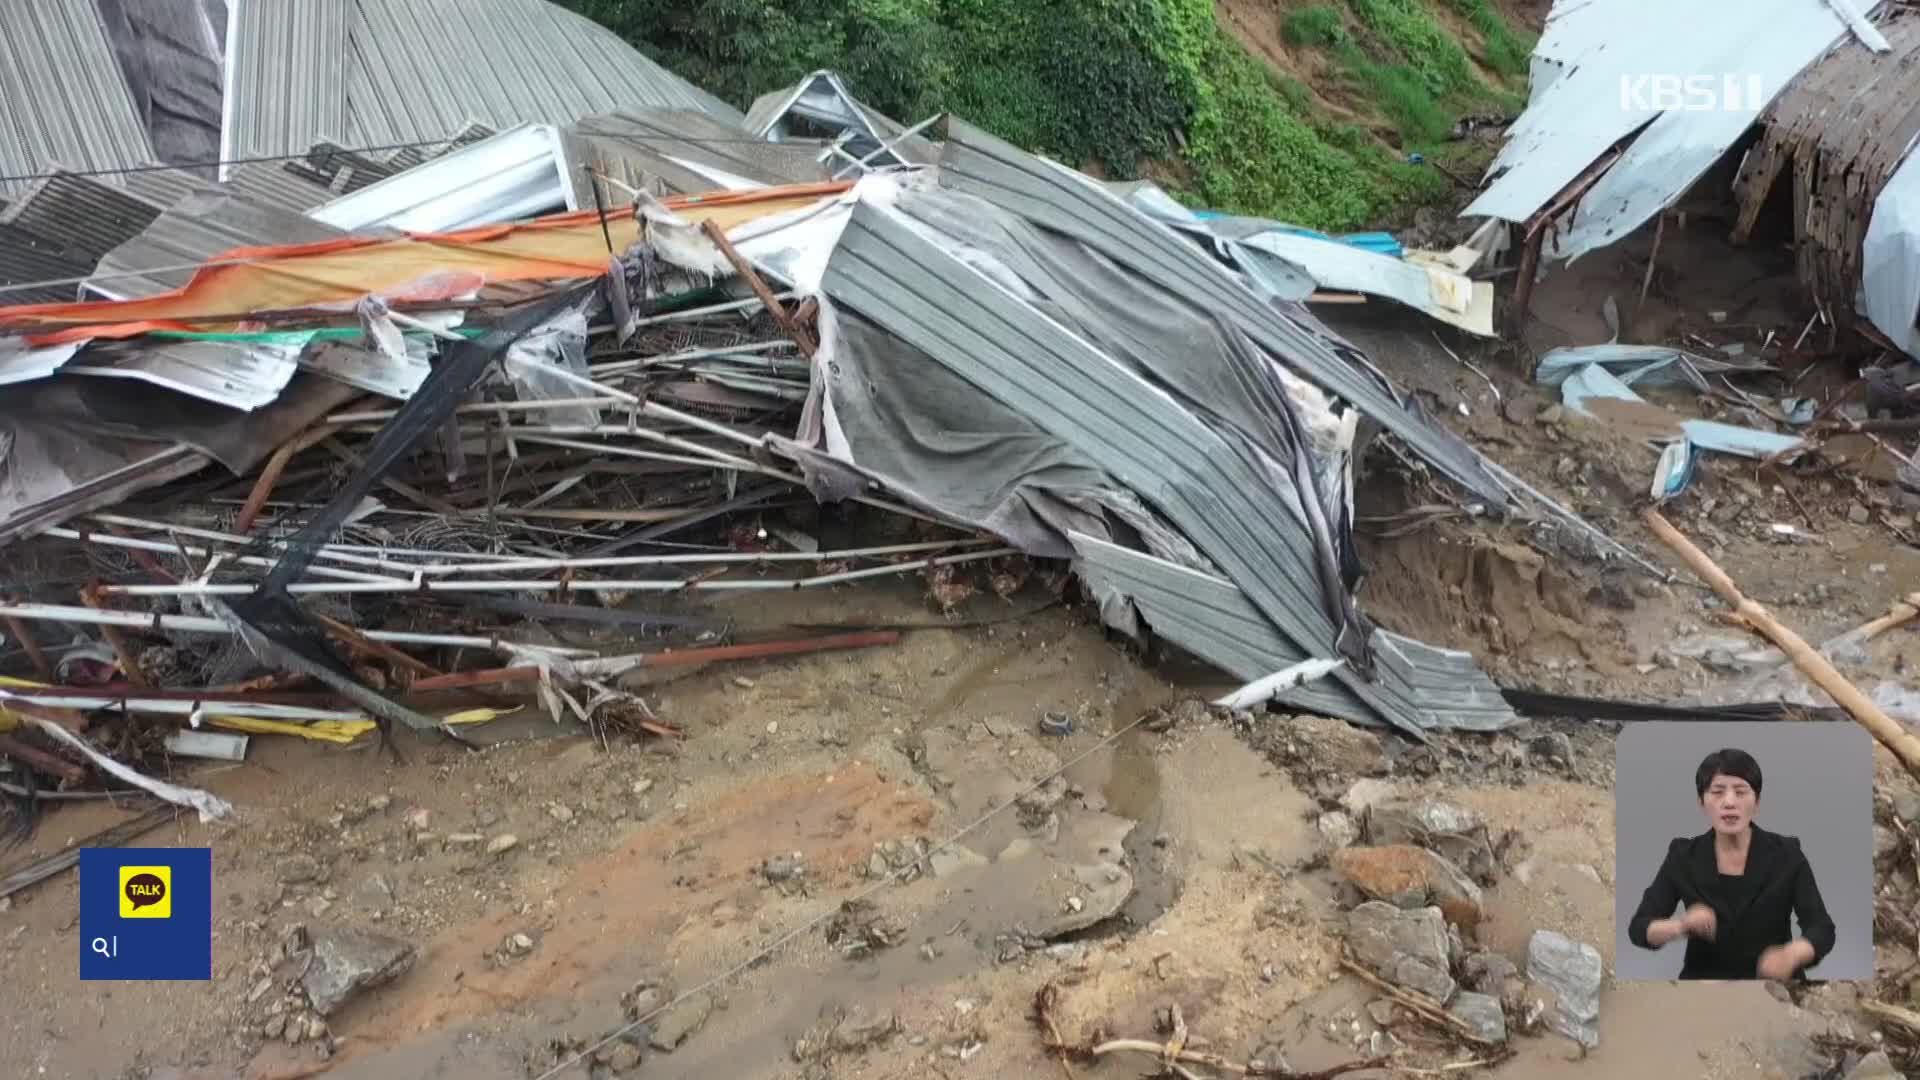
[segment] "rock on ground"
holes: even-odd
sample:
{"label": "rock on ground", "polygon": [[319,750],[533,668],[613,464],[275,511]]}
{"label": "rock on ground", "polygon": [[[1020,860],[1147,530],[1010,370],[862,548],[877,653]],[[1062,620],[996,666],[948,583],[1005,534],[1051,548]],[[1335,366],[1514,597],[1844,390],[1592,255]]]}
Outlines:
{"label": "rock on ground", "polygon": [[1345,848],[1353,844],[1359,839],[1360,829],[1353,817],[1343,811],[1333,811],[1321,815],[1316,822],[1318,831],[1328,850],[1335,851]]}
{"label": "rock on ground", "polygon": [[846,1052],[858,1051],[888,1038],[899,1028],[898,1018],[891,1012],[870,1012],[862,1008],[855,1008],[836,1025],[830,1036],[830,1045],[835,1051]]}
{"label": "rock on ground", "polygon": [[1135,884],[1131,874],[1115,866],[1078,868],[1091,872],[1076,873],[1076,877],[1097,882],[1086,893],[1078,910],[1068,910],[1037,927],[1032,931],[1037,937],[1049,940],[1090,927],[1118,913],[1132,896]]}
{"label": "rock on ground", "polygon": [[1425,995],[1443,1006],[1452,998],[1457,987],[1454,979],[1442,968],[1438,968],[1422,960],[1402,954],[1396,958],[1391,978],[1398,985]]}
{"label": "rock on ground", "polygon": [[1482,994],[1499,995],[1508,979],[1518,975],[1518,967],[1512,961],[1497,953],[1479,952],[1464,957],[1461,966],[1462,977],[1467,986]]}
{"label": "rock on ground", "polygon": [[1845,1080],[1904,1080],[1904,1076],[1892,1064],[1886,1053],[1882,1051],[1874,1051],[1864,1057],[1850,1070],[1846,1073]]}
{"label": "rock on ground", "polygon": [[606,1062],[611,1072],[618,1073],[630,1071],[640,1064],[643,1054],[638,1046],[624,1041],[617,1044]]}
{"label": "rock on ground", "polygon": [[1329,771],[1350,776],[1364,776],[1381,770],[1387,763],[1379,737],[1342,720],[1316,716],[1302,715],[1287,718],[1284,729],[1288,736],[1305,747],[1301,754]]}
{"label": "rock on ground", "polygon": [[1334,868],[1368,896],[1406,909],[1431,905],[1440,908],[1450,923],[1470,929],[1478,925],[1483,912],[1480,888],[1443,857],[1425,849],[1407,844],[1381,847],[1348,848],[1335,853],[1332,858]]}
{"label": "rock on ground", "polygon": [[696,994],[668,1011],[655,1025],[649,1041],[654,1048],[664,1051],[672,1051],[703,1026],[713,1010],[713,1000],[706,994]]}
{"label": "rock on ground", "polygon": [[1370,901],[1357,906],[1348,916],[1348,943],[1359,961],[1385,977],[1391,977],[1398,957],[1411,957],[1442,971],[1450,968],[1450,948],[1444,916],[1438,908],[1431,907],[1415,910],[1405,910],[1380,901]]}
{"label": "rock on ground", "polygon": [[1450,1014],[1463,1021],[1481,1038],[1494,1043],[1504,1043],[1506,1039],[1506,1029],[1505,1018],[1500,1000],[1487,994],[1468,991],[1461,991],[1449,1009]]}
{"label": "rock on ground", "polygon": [[1369,843],[1377,845],[1413,844],[1436,851],[1474,879],[1491,882],[1496,861],[1487,828],[1478,816],[1465,808],[1438,800],[1377,804],[1367,812],[1366,834]]}
{"label": "rock on ground", "polygon": [[312,933],[312,954],[303,978],[303,986],[314,1011],[326,1016],[359,991],[388,982],[410,969],[418,954],[414,944],[389,936],[352,928],[333,928]]}
{"label": "rock on ground", "polygon": [[1547,1019],[1554,1030],[1589,1047],[1598,1045],[1598,1033],[1594,1025],[1599,1013],[1599,995],[1603,973],[1602,957],[1592,946],[1573,941],[1553,931],[1537,930],[1529,941],[1527,977],[1554,991],[1556,1002]]}

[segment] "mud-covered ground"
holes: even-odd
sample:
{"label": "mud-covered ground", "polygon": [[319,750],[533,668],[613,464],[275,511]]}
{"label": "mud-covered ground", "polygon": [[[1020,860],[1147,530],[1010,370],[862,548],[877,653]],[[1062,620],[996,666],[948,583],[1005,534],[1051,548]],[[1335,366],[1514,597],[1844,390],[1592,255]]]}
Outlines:
{"label": "mud-covered ground", "polygon": [[[1594,945],[1612,966],[1612,724],[1559,721],[1417,745],[1275,713],[1235,719],[1194,704],[1230,686],[1191,662],[1112,641],[1086,608],[1054,605],[1037,583],[1006,600],[983,588],[952,616],[994,624],[911,631],[895,646],[687,671],[639,688],[683,741],[615,739],[609,749],[530,714],[495,723],[482,752],[404,738],[405,765],[375,751],[258,737],[244,766],[182,773],[239,806],[235,823],[208,827],[183,817],[141,843],[212,846],[216,895],[211,983],[80,984],[74,874],[18,894],[0,921],[0,1074],[65,1078],[503,1077],[982,1077],[1135,1076],[1155,1066],[1141,1054],[1061,1064],[1032,1018],[1036,993],[1053,984],[1058,1038],[1162,1038],[1156,1018],[1177,1004],[1194,1048],[1311,1071],[1389,1051],[1398,1065],[1435,1069],[1475,1059],[1340,969],[1342,914],[1357,899],[1331,868],[1316,821],[1370,776],[1380,797],[1436,797],[1474,811],[1502,841],[1476,943],[1523,966],[1528,936],[1545,928]],[[1424,478],[1379,455],[1363,486],[1364,608],[1387,627],[1475,652],[1504,685],[1675,703],[1768,699],[1793,691],[1721,616],[1726,606],[1683,574],[1672,581],[1580,554],[1565,527],[1469,520]],[[1714,457],[1667,516],[1806,639],[1820,642],[1872,619],[1920,586],[1920,552],[1898,539],[1916,511],[1891,489],[1819,463],[1773,471]],[[1483,450],[1661,567],[1676,566],[1638,520],[1655,454],[1558,410],[1517,352],[1445,339],[1495,384],[1450,359],[1428,325],[1375,304],[1340,312],[1340,328]],[[1517,1035],[1494,1075],[1531,1078],[1643,1076],[1806,1077],[1829,1067],[1812,1038],[1872,1032],[1840,985],[1795,1005],[1758,984],[1681,987],[1607,982],[1593,1052],[1551,1034]],[[1669,228],[1658,286],[1635,337],[1733,336],[1719,310],[1746,324],[1794,321],[1780,266],[1722,252],[1704,231]],[[317,1022],[295,996],[284,943],[344,925],[396,935],[420,948],[412,970]],[[1631,308],[1644,267],[1644,238],[1542,284],[1529,347],[1607,340],[1599,304],[1610,291]],[[920,581],[903,580],[753,601],[741,618],[878,622],[937,618]],[[1865,689],[1913,682],[1914,629],[1880,635],[1844,667]],[[7,867],[59,850],[123,816],[105,805],[55,810]],[[1882,940],[1878,964],[1890,973],[1913,962],[1912,941]],[[653,1005],[686,1000],[613,1043],[589,1049]],[[1879,789],[1891,801],[1920,795],[1885,759]],[[1828,394],[1846,372],[1811,374],[1795,392]],[[1653,392],[1663,404],[1697,415],[1691,395]],[[1070,734],[1042,733],[1049,713],[1071,718]]]}

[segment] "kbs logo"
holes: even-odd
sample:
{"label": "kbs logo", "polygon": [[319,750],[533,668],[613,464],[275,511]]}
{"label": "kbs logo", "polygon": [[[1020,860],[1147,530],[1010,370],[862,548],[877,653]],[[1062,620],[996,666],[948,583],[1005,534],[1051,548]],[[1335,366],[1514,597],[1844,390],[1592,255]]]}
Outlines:
{"label": "kbs logo", "polygon": [[1766,103],[1759,74],[1735,75],[1712,75],[1642,74],[1635,76],[1622,76],[1620,82],[1620,108],[1629,112],[1671,111],[1757,113]]}
{"label": "kbs logo", "polygon": [[120,866],[119,871],[119,917],[126,918],[166,919],[172,916],[172,867],[163,865],[153,866]]}

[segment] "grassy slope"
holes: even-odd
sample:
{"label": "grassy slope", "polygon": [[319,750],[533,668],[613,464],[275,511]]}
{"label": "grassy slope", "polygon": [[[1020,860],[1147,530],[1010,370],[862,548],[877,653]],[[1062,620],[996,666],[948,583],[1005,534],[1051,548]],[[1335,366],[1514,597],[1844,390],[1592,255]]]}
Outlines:
{"label": "grassy slope", "polygon": [[907,123],[945,109],[1019,144],[1114,178],[1151,175],[1189,204],[1278,218],[1325,229],[1352,229],[1379,222],[1407,206],[1445,196],[1450,182],[1431,168],[1406,164],[1409,151],[1446,161],[1445,135],[1464,112],[1510,109],[1517,101],[1531,40],[1513,29],[1490,0],[1337,0],[1304,6],[1291,0],[1221,0],[1283,11],[1281,41],[1243,42],[1220,21],[1211,0],[605,0],[562,0],[618,31],[677,72],[743,107],[757,94],[789,84],[814,67],[833,67],[873,106]]}

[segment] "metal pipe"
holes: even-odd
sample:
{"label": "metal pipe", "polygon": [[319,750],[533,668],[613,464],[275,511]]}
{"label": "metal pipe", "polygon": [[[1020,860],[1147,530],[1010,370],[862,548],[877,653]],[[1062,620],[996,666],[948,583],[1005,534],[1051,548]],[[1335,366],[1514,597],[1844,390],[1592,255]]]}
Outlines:
{"label": "metal pipe", "polygon": [[[186,536],[244,547],[263,544],[275,548],[291,548],[290,542],[285,540],[243,536],[190,526],[152,521],[112,514],[93,514],[91,519],[106,524],[119,524],[152,531]],[[406,572],[414,570],[413,566],[381,558],[360,555],[340,550],[341,545],[323,545],[316,556],[354,565],[374,566]],[[396,549],[379,549],[390,554],[416,554],[431,557],[453,557],[453,553]],[[264,506],[277,506],[282,504],[269,501]]]}
{"label": "metal pipe", "polygon": [[[45,529],[45,535],[99,545],[170,554],[184,553],[191,556],[213,557],[216,553],[206,548],[167,544],[130,537],[96,533],[83,533],[63,527]],[[314,566],[309,569],[313,574],[350,580],[368,582],[398,581],[392,577],[341,568]],[[239,563],[270,568],[276,565],[277,560],[253,556],[232,556],[225,553],[218,553]]]}
{"label": "metal pipe", "polygon": [[252,702],[224,702],[145,697],[140,695],[87,697],[42,694],[29,690],[0,690],[0,710],[20,702],[45,707],[94,711],[107,710],[165,715],[191,716],[197,711],[212,714],[301,721],[367,719],[363,712]]}
{"label": "metal pipe", "polygon": [[[988,551],[921,560],[805,578],[777,580],[693,581],[651,579],[629,580],[489,580],[483,581],[427,579],[411,582],[298,583],[288,586],[289,593],[307,595],[498,592],[675,592],[685,590],[728,591],[778,591],[827,586],[861,579],[1020,554],[1015,548],[998,548]],[[108,594],[129,596],[248,595],[257,589],[250,583],[193,583],[170,585],[113,585],[102,588]],[[143,619],[134,623],[109,625],[146,625]]]}
{"label": "metal pipe", "polygon": [[595,375],[609,375],[624,374],[660,364],[739,354],[746,355],[797,348],[792,340],[777,340],[737,346],[700,348],[650,357],[589,364],[589,373]]}
{"label": "metal pipe", "polygon": [[977,538],[963,538],[950,541],[927,542],[822,552],[702,553],[697,554],[504,560],[492,563],[430,565],[420,569],[423,574],[447,572],[485,573],[596,568],[620,566],[776,562],[823,562],[933,551],[954,547],[975,547],[993,542]]}
{"label": "metal pipe", "polygon": [[[0,603],[0,616],[10,615],[32,620],[142,629],[163,632],[205,633],[230,636],[233,630],[219,620],[212,617],[129,612],[37,603]],[[369,639],[391,643],[449,647],[494,649],[504,644],[518,644],[479,636],[430,634],[390,631],[361,631]],[[595,650],[541,645],[544,650],[561,655],[592,656]],[[178,588],[194,591],[212,591],[189,585]]]}

